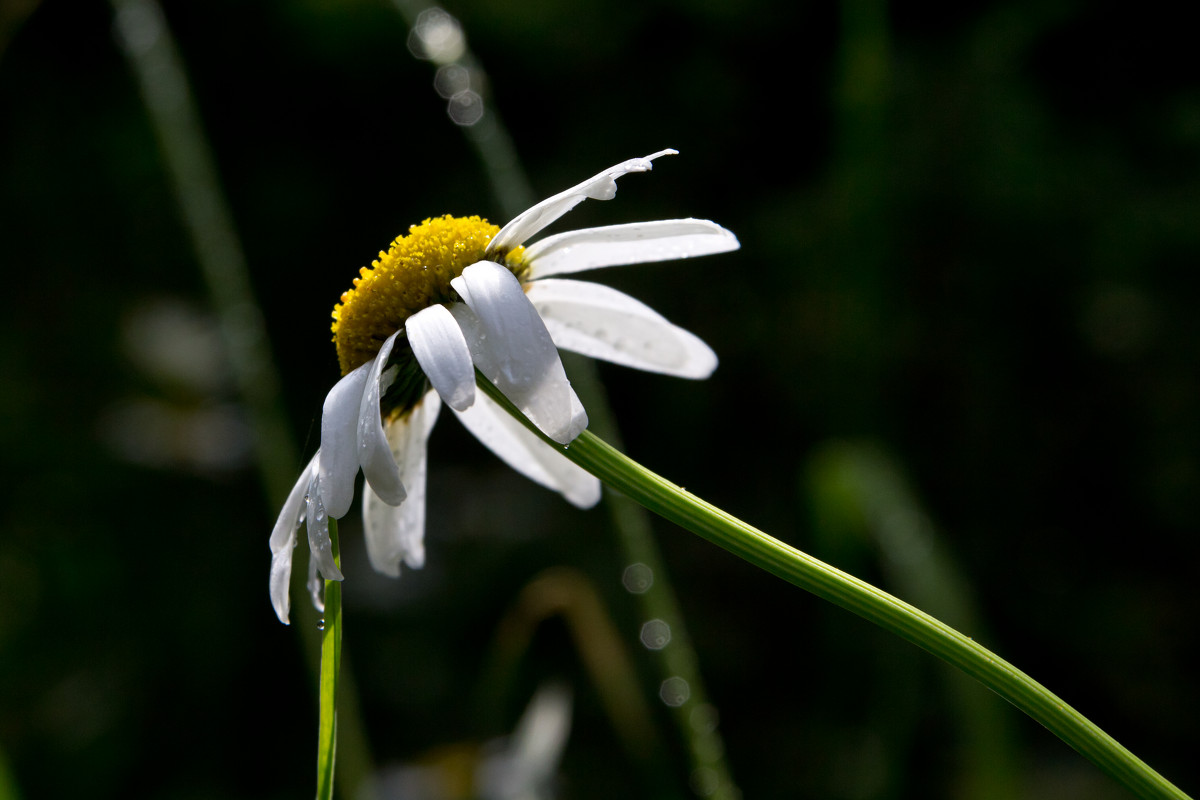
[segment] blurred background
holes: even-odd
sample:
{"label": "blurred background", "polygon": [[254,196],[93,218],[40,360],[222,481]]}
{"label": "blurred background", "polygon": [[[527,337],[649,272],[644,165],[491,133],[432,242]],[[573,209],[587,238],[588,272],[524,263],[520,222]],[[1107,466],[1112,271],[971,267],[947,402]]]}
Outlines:
{"label": "blurred background", "polygon": [[[712,344],[722,366],[701,384],[598,365],[628,454],[750,523],[940,615],[1043,682],[1186,791],[1200,790],[1196,760],[1200,471],[1200,62],[1180,5],[1017,1],[950,4],[701,0],[446,2],[467,40],[439,52],[409,35],[418,7],[373,0],[169,1],[163,8],[128,2],[120,35],[107,3],[6,0],[0,9],[0,256],[6,289],[0,348],[0,451],[6,500],[0,513],[0,797],[302,798],[313,791],[317,704],[310,668],[317,617],[278,624],[267,597],[268,537],[282,495],[317,445],[321,401],[338,376],[328,314],[357,271],[409,225],[443,212],[506,221],[525,199],[550,195],[624,159],[672,146],[682,153],[623,181],[614,203],[584,203],[556,228],[689,216],[718,220],[741,238],[740,252],[690,261],[613,269],[589,277],[629,292]],[[570,798],[729,796],[712,778],[727,771],[746,798],[1121,798],[1129,795],[1051,735],[930,656],[664,522],[651,522],[663,562],[653,592],[673,584],[682,617],[647,629],[646,582],[603,508],[583,513],[505,468],[446,414],[430,440],[428,566],[392,582],[369,571],[354,510],[344,524],[346,665],[339,774],[344,796],[467,797],[475,768],[513,729],[539,685],[573,698],[554,791]],[[146,97],[158,96],[158,113],[202,134],[218,183],[171,167]],[[678,691],[665,654],[686,653],[685,620],[707,690]],[[191,91],[145,61],[170,32]],[[202,191],[183,214],[177,187],[191,179]],[[265,368],[238,354],[258,341],[270,348]],[[242,259],[257,312],[241,292]]]}

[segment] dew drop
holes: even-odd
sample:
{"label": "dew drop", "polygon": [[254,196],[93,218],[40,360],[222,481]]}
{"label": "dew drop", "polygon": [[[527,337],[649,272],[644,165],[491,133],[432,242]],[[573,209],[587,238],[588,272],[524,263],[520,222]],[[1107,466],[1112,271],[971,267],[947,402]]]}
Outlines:
{"label": "dew drop", "polygon": [[686,680],[676,675],[663,681],[660,687],[659,695],[663,703],[671,707],[680,707],[690,698],[690,687]]}
{"label": "dew drop", "polygon": [[628,566],[624,571],[622,577],[622,582],[627,591],[636,594],[642,594],[649,590],[653,584],[653,572],[646,564],[636,563]]}
{"label": "dew drop", "polygon": [[640,639],[646,648],[652,650],[660,650],[666,647],[671,641],[671,631],[668,623],[660,619],[655,619],[647,622],[641,627]]}

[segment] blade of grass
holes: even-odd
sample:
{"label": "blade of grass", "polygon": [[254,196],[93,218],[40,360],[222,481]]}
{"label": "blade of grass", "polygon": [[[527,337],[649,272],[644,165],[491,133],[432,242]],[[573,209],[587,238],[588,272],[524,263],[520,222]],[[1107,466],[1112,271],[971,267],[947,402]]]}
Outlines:
{"label": "blade of grass", "polygon": [[[225,341],[240,396],[250,415],[254,437],[254,452],[260,478],[273,514],[289,490],[300,459],[286,423],[279,391],[280,383],[249,277],[247,263],[219,179],[215,159],[208,144],[187,77],[185,66],[159,4],[154,0],[111,0],[116,38],[130,65],[161,152],[164,166]],[[344,754],[341,776],[346,796],[357,797],[371,770],[370,757],[355,698],[347,697],[340,714],[346,737],[354,746]],[[315,611],[305,602],[294,607],[306,657],[314,675],[318,673]],[[332,593],[340,599],[340,587]]]}

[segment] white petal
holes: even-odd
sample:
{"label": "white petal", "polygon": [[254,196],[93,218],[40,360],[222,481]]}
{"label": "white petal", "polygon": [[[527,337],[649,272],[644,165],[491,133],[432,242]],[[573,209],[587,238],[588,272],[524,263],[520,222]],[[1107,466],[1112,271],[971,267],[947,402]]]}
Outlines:
{"label": "white petal", "polygon": [[602,200],[612,199],[616,193],[616,179],[628,173],[648,171],[652,169],[651,161],[663,155],[678,153],[672,149],[666,149],[645,157],[631,159],[608,169],[573,187],[541,202],[520,214],[501,229],[488,246],[487,253],[504,253],[523,243],[529,238],[556,220],[586,198]]}
{"label": "white petal", "polygon": [[551,275],[572,273],[595,268],[686,258],[736,250],[740,246],[736,236],[710,220],[682,219],[627,224],[570,231],[545,238],[527,247],[524,254],[524,261],[529,267],[529,280]]}
{"label": "white petal", "polygon": [[359,468],[357,445],[357,426],[363,392],[374,368],[374,359],[363,364],[341,379],[328,394],[323,405],[321,427],[320,492],[328,513],[335,518],[341,518],[346,514],[353,500],[354,484]]}
{"label": "white petal", "polygon": [[314,470],[311,475],[306,494],[306,522],[311,556],[323,576],[330,580],[343,580],[344,578],[333,557],[331,540],[329,534],[329,520],[319,491],[318,470]]}
{"label": "white petal", "polygon": [[479,392],[475,404],[468,410],[456,413],[463,425],[477,438],[516,471],[536,482],[561,494],[571,503],[581,508],[590,508],[600,499],[600,481],[549,446],[512,417],[485,394]]}
{"label": "white petal", "polygon": [[320,613],[324,613],[325,607],[323,596],[324,590],[324,581],[321,577],[318,572],[317,564],[315,559],[310,558],[309,563],[306,587],[308,589],[313,607]]}
{"label": "white petal", "polygon": [[391,454],[382,425],[380,406],[380,398],[394,379],[395,372],[390,370],[384,375],[384,369],[396,338],[401,331],[397,331],[385,341],[374,361],[372,372],[363,392],[359,409],[357,437],[358,457],[364,476],[371,487],[389,505],[397,505],[404,500],[406,492],[400,477],[397,465]]}
{"label": "white petal", "polygon": [[410,346],[421,368],[441,397],[451,408],[462,410],[473,404],[475,393],[475,373],[467,343],[461,330],[449,310],[441,305],[433,305],[409,317],[405,324]]}
{"label": "white petal", "polygon": [[545,684],[537,690],[508,741],[507,749],[488,758],[482,764],[482,774],[492,781],[495,797],[538,797],[543,787],[551,784],[557,771],[570,730],[572,710],[572,697],[570,689],[564,684]]}
{"label": "white petal", "polygon": [[530,420],[555,441],[569,444],[586,426],[586,417],[567,379],[556,348],[538,313],[525,295],[519,282],[506,268],[491,262],[480,262],[466,268],[461,276],[450,281],[469,308],[452,307],[451,311],[467,339],[473,361]]}
{"label": "white petal", "polygon": [[306,491],[320,458],[319,450],[303,471],[286,499],[269,540],[272,557],[269,583],[271,600],[278,617],[285,624],[289,624],[290,599],[289,590],[293,556],[299,526],[304,516]]}
{"label": "white petal", "polygon": [[393,454],[398,460],[403,480],[408,490],[407,499],[397,507],[384,503],[369,486],[364,493],[363,517],[367,552],[373,568],[382,573],[394,577],[399,577],[401,560],[411,568],[422,568],[425,559],[424,534],[426,508],[427,440],[437,418],[441,404],[436,391],[430,391],[403,417],[390,423],[387,428],[388,440]]}
{"label": "white petal", "polygon": [[269,583],[271,601],[278,618],[284,624],[290,624],[289,616],[290,608],[290,597],[289,593],[293,554],[296,543],[296,530],[292,529],[290,537],[280,549],[272,553]]}
{"label": "white petal", "polygon": [[716,367],[717,357],[710,347],[693,334],[671,323],[646,305],[622,292],[598,284],[564,279],[545,279],[527,285],[527,296],[539,313],[556,346],[593,357],[644,370],[689,378],[707,378]]}

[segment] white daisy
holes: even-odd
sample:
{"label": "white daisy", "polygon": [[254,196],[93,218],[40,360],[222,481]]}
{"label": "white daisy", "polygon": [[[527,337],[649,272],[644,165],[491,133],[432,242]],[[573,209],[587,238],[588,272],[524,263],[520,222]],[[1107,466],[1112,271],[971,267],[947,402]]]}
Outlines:
{"label": "white daisy", "polygon": [[599,501],[600,482],[532,434],[475,387],[475,368],[481,370],[545,435],[565,445],[585,429],[588,419],[563,370],[557,347],[640,369],[688,378],[706,378],[718,362],[709,346],[630,296],[598,284],[549,277],[598,268],[727,252],[740,246],[734,235],[711,221],[691,219],[667,220],[584,229],[548,236],[524,248],[525,242],[585,199],[612,199],[619,176],[652,169],[651,160],[677,151],[664,150],[649,156],[628,160],[526,210],[501,229],[477,217],[432,219],[414,227],[359,276],[334,310],[333,331],[344,376],[329,393],[323,405],[320,448],[290,493],[272,533],[271,599],[281,621],[288,622],[291,563],[300,523],[307,521],[310,550],[310,589],[320,587],[317,571],[327,579],[342,580],[331,551],[327,520],[348,513],[359,468],[366,478],[363,512],[367,551],[374,569],[398,577],[401,563],[417,569],[424,561],[426,442],[444,401],[473,434],[518,472],[559,493],[580,508]]}

